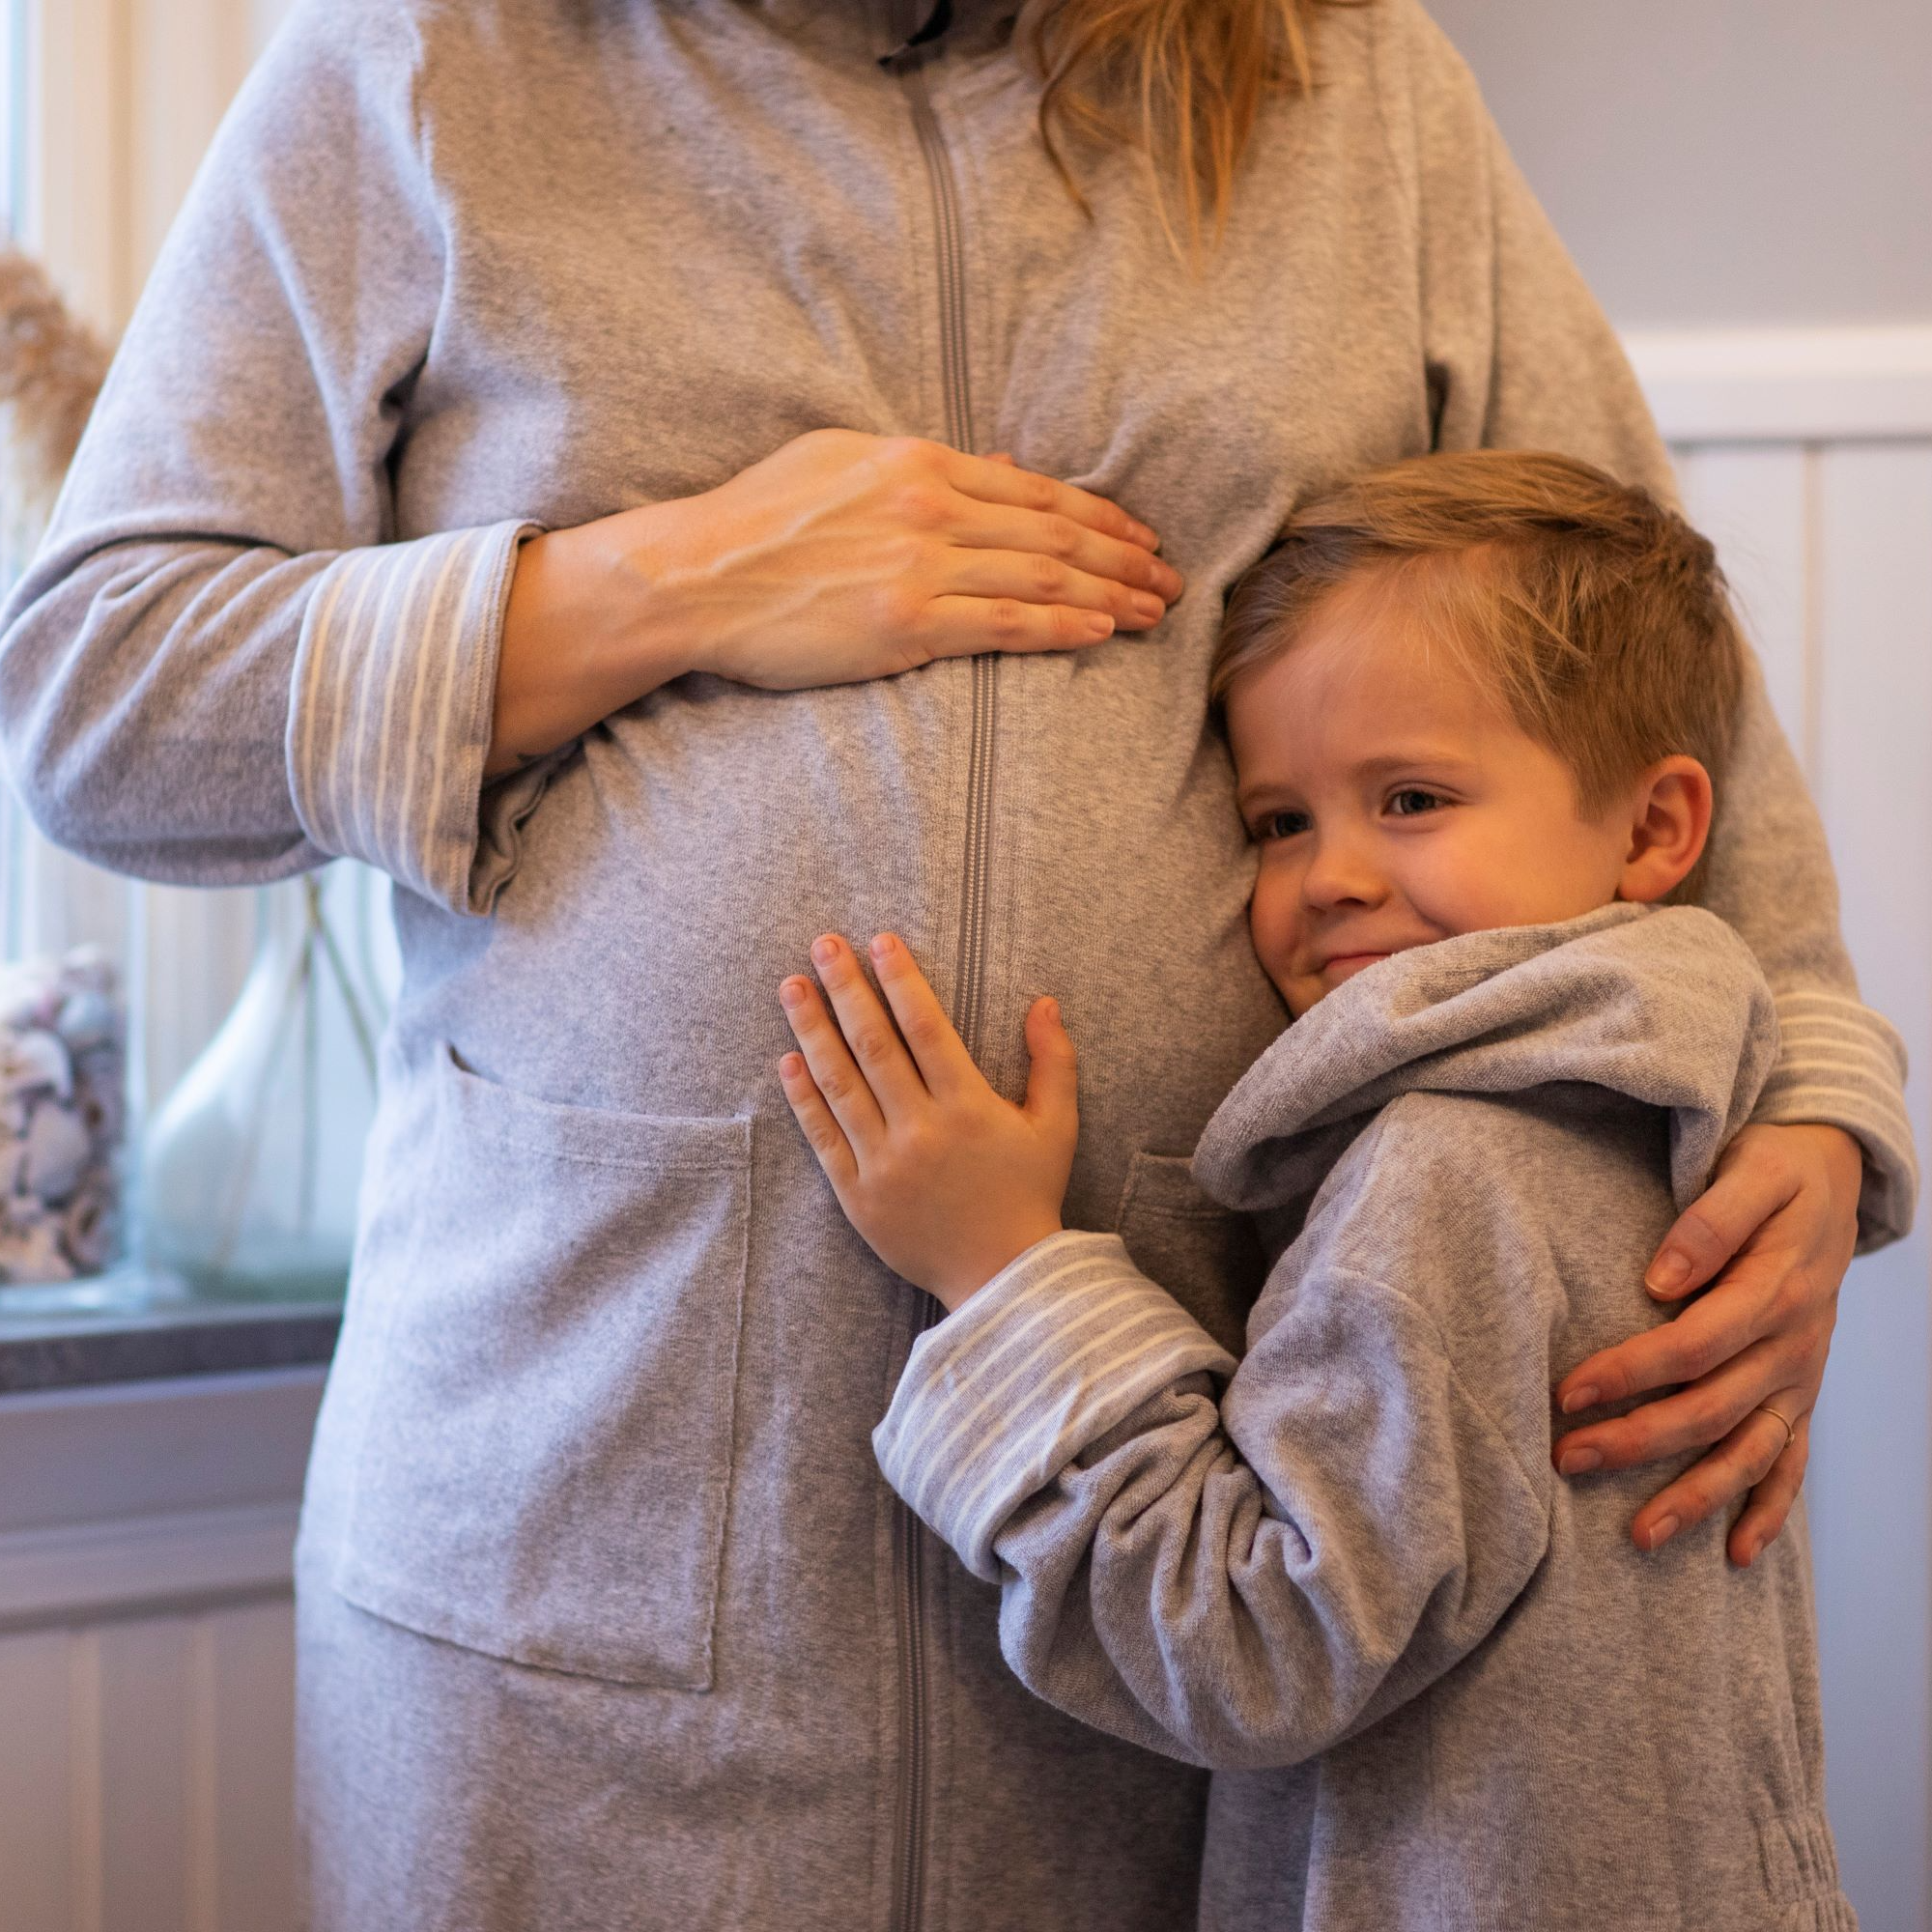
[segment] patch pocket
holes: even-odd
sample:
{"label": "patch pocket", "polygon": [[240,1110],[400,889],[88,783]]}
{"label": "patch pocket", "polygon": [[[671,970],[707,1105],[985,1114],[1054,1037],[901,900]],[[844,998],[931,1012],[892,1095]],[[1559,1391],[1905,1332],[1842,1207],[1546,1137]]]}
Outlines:
{"label": "patch pocket", "polygon": [[388,1279],[358,1286],[386,1307],[335,1585],[351,1603],[413,1630],[523,1663],[628,1683],[703,1691],[713,1684],[712,1641],[728,1491],[749,1215],[751,1119],[668,1119],[560,1105],[483,1080],[438,1046],[430,1154],[406,1179],[409,1236],[396,1244]]}
{"label": "patch pocket", "polygon": [[1266,1274],[1265,1257],[1250,1218],[1222,1207],[1201,1188],[1190,1173],[1190,1157],[1137,1151],[1132,1158],[1115,1227],[1137,1268],[1169,1292],[1224,1347],[1238,1357],[1244,1351],[1246,1321]]}

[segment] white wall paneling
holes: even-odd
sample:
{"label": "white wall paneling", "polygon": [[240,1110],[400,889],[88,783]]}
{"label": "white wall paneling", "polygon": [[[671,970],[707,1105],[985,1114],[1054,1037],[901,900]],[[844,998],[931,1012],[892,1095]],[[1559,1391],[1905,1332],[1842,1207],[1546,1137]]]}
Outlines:
{"label": "white wall paneling", "polygon": [[5,1715],[5,1746],[0,1750],[0,1924],[9,1932],[285,1932],[295,1923],[292,1804],[293,1661],[290,1605],[285,1598],[182,1613],[0,1635],[0,1709]]}
{"label": "white wall paneling", "polygon": [[[1772,693],[1822,811],[1839,878],[1845,932],[1865,996],[1900,1028],[1913,1063],[1907,1096],[1922,1162],[1932,1145],[1932,586],[1921,562],[1932,526],[1932,330],[1822,331],[1810,342],[1734,336],[1634,342],[1634,359],[1678,459],[1687,510],[1716,540],[1764,661]],[[1855,1263],[1841,1298],[1833,1353],[1815,1426],[1807,1495],[1816,1569],[1830,1804],[1848,1888],[1865,1924],[1889,1929],[1932,1926],[1932,1241],[1922,1230],[1894,1249]]]}
{"label": "white wall paneling", "polygon": [[323,1371],[299,1369],[0,1398],[0,1932],[287,1932],[294,1922],[293,1661],[290,1564],[298,1483]]}
{"label": "white wall paneling", "polygon": [[1932,437],[1932,325],[1889,327],[1705,329],[1647,332],[1630,338],[1630,351],[1653,409],[1674,441],[1692,446],[1720,442],[1826,444],[1858,440],[1920,441]]}

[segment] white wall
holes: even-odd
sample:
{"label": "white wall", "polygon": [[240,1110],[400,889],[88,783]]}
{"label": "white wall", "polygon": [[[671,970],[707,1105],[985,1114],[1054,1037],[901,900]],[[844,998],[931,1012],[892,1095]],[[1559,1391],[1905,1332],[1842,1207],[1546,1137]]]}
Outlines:
{"label": "white wall", "polygon": [[[1844,925],[1866,997],[1900,1025],[1913,1064],[1907,1097],[1920,1152],[1932,1146],[1932,870],[1925,862],[1932,809],[1932,587],[1915,560],[1932,525],[1932,407],[1909,436],[1879,440],[1795,437],[1787,410],[1776,436],[1724,441],[1703,435],[1675,448],[1689,511],[1715,538],[1750,620],[1787,732],[1802,753],[1833,843],[1843,898]],[[1932,1723],[1932,1435],[1925,1397],[1932,1364],[1932,1242],[1922,1229],[1903,1244],[1852,1265],[1814,1432],[1814,1456],[1806,1492],[1814,1546],[1830,1804],[1849,1893],[1870,1928],[1932,1925],[1932,1877],[1927,1864]]]}
{"label": "white wall", "polygon": [[1469,60],[1519,159],[1613,318],[1623,327],[1932,321],[1932,9],[1924,0],[1425,0]]}

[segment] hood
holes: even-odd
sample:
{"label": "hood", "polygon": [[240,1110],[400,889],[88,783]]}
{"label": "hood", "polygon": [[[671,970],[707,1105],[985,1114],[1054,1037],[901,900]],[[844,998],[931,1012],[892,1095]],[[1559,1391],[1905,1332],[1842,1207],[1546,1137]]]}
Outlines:
{"label": "hood", "polygon": [[1371,1115],[1401,1094],[1417,1092],[1503,1094],[1559,1083],[1588,1083],[1670,1113],[1671,1182],[1680,1210],[1702,1192],[1721,1149],[1747,1118],[1776,1056],[1777,1031],[1771,994],[1750,952],[1730,926],[1703,909],[1618,904],[1560,923],[1473,932],[1398,953],[1356,974],[1289,1027],[1231,1092],[1203,1133],[1192,1163],[1197,1181],[1227,1206],[1251,1210],[1284,1207],[1310,1194]]}

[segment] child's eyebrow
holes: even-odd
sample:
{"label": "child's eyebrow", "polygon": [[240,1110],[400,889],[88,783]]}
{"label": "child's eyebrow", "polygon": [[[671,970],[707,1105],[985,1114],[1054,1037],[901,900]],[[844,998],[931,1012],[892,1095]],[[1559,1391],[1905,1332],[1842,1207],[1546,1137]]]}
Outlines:
{"label": "child's eyebrow", "polygon": [[1236,796],[1236,810],[1245,815],[1263,802],[1273,802],[1293,795],[1293,787],[1288,781],[1277,780],[1254,781],[1237,788]]}
{"label": "child's eyebrow", "polygon": [[[1469,773],[1478,769],[1478,761],[1446,746],[1424,743],[1360,759],[1349,768],[1352,776],[1371,780],[1424,771]],[[1236,799],[1238,810],[1246,812],[1264,801],[1272,802],[1297,793],[1293,780],[1273,775],[1237,784]]]}
{"label": "child's eyebrow", "polygon": [[1463,753],[1443,746],[1422,744],[1358,760],[1351,769],[1363,778],[1377,778],[1414,772],[1419,769],[1452,769],[1465,773],[1477,769],[1477,761]]}

